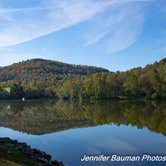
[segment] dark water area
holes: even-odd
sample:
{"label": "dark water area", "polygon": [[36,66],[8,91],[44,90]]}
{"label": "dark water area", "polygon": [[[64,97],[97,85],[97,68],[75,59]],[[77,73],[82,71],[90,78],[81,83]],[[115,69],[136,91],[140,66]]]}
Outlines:
{"label": "dark water area", "polygon": [[78,102],[32,101],[21,102],[17,101],[0,101],[0,137],[9,137],[17,140],[20,142],[25,142],[32,147],[44,151],[49,154],[55,159],[63,162],[67,166],[89,166],[126,165],[166,165],[166,162],[160,161],[156,162],[144,161],[119,162],[115,161],[81,161],[84,155],[91,156],[103,155],[112,157],[112,155],[126,156],[133,155],[131,156],[156,155],[166,156],[166,105],[164,102],[124,101],[105,101],[76,103]]}

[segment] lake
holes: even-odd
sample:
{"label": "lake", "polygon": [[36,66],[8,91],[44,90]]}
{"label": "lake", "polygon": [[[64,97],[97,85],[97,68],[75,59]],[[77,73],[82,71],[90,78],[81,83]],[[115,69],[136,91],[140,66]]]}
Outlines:
{"label": "lake", "polygon": [[100,155],[111,156],[115,154],[123,156],[130,155],[141,156],[145,154],[150,155],[166,155],[166,105],[164,102],[124,101],[108,101],[84,102],[80,103],[76,102],[48,101],[40,100],[42,101],[28,101],[24,102],[18,101],[0,101],[0,137],[9,137],[17,140],[20,142],[25,142],[32,147],[46,152],[52,155],[53,159],[61,161],[67,166],[89,166],[126,165],[165,165],[166,162],[150,162],[146,161],[142,162],[130,161],[131,162],[103,161],[98,162],[92,161],[86,161],[82,162],[81,159],[84,155]]}

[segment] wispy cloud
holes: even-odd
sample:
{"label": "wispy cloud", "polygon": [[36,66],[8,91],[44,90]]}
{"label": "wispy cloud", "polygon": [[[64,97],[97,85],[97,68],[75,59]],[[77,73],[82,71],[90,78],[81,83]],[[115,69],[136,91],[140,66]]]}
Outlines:
{"label": "wispy cloud", "polygon": [[[144,3],[152,1],[150,0],[95,0],[53,0],[40,0],[38,6],[15,8],[8,6],[8,8],[2,7],[0,9],[0,47],[4,47],[18,44],[46,35],[53,32],[59,31],[65,28],[68,28],[74,25],[85,22],[89,22],[89,28],[87,32],[90,32],[91,35],[86,35],[86,44],[89,45],[99,42],[103,45],[105,49],[111,53],[115,52],[128,47],[135,42],[141,31],[143,20],[143,14],[141,10]],[[3,6],[3,1],[0,1],[0,6]],[[15,0],[18,4],[21,0]],[[106,38],[104,42],[101,41]],[[90,29],[94,29],[91,32]]]}
{"label": "wispy cloud", "polygon": [[132,1],[132,3],[121,4],[114,6],[111,7],[103,13],[99,15],[97,15],[95,19],[90,23],[85,34],[85,39],[87,47],[88,46],[96,43],[100,46],[110,54],[111,54],[129,47],[130,46],[137,41],[138,38],[142,31],[145,17],[145,14],[144,9],[147,3],[133,3],[136,1]]}

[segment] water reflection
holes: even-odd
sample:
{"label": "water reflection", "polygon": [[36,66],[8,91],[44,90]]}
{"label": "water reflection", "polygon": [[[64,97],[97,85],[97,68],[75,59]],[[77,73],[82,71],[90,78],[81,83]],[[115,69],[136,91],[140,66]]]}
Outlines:
{"label": "water reflection", "polygon": [[103,101],[90,103],[86,102],[82,103],[72,102],[38,101],[18,102],[0,101],[0,137],[9,137],[13,139],[16,139],[20,142],[25,142],[32,147],[46,152],[52,155],[54,159],[64,162],[65,166],[95,166],[120,165],[124,166],[137,165],[163,165],[166,163],[138,163],[131,163],[89,162],[80,162],[84,154],[93,155],[99,155],[103,154],[106,155],[119,154],[124,155],[161,154],[165,154],[166,144],[166,103],[148,102],[129,102],[125,101],[113,102],[109,102]]}
{"label": "water reflection", "polygon": [[5,127],[35,135],[40,135],[68,129],[73,128],[93,126],[104,124],[108,124],[112,123],[118,125],[122,124],[136,126],[137,128],[141,128],[145,127],[152,131],[166,135],[166,103],[146,102],[128,102],[124,101],[118,102],[101,102],[87,103],[65,102],[43,101],[15,102],[9,102],[0,102],[0,126]]}

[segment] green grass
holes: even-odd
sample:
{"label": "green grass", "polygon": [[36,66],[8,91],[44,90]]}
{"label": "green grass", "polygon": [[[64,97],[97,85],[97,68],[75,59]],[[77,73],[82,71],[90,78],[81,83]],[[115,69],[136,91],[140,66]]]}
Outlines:
{"label": "green grass", "polygon": [[11,89],[12,88],[7,87],[3,89],[5,90],[5,91],[9,93],[10,93]]}
{"label": "green grass", "polygon": [[[24,154],[20,151],[16,149],[15,145],[9,142],[2,142],[4,143],[0,143],[0,162],[5,163],[6,162],[10,163],[10,165],[9,166],[21,166],[19,165],[24,166],[35,166],[35,161],[31,158]],[[3,166],[2,163],[1,165],[1,163],[0,163],[0,166]],[[4,165],[5,166],[8,166],[6,163],[6,165]]]}
{"label": "green grass", "polygon": [[14,162],[8,160],[0,159],[0,165],[3,166],[21,166],[21,165]]}

